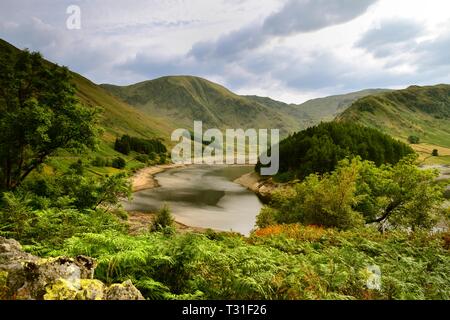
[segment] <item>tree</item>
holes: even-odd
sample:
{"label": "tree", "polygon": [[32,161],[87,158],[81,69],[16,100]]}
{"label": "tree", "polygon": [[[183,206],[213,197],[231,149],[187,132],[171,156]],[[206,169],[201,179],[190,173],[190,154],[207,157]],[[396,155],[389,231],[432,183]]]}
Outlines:
{"label": "tree", "polygon": [[303,181],[292,186],[276,191],[273,195],[271,207],[264,207],[257,219],[258,227],[264,227],[270,224],[279,223],[294,223],[299,222],[309,225],[319,225],[327,227],[335,227],[341,229],[347,229],[363,225],[364,221],[362,215],[354,209],[359,199],[356,195],[356,183],[358,176],[359,164],[358,160],[351,161],[345,160],[340,163],[338,168],[333,172],[322,176],[315,174],[310,175]]}
{"label": "tree", "polygon": [[13,189],[20,185],[27,176],[60,148],[72,148],[79,149],[95,146],[98,130],[96,126],[98,109],[82,106],[75,97],[75,90],[70,81],[71,76],[67,68],[60,67],[44,61],[40,54],[23,51],[15,55],[11,53],[3,55],[0,62],[0,133],[0,189]]}
{"label": "tree", "polygon": [[432,154],[432,156],[436,157],[439,156],[439,153],[437,149],[433,149]]}
{"label": "tree", "polygon": [[410,156],[403,159],[397,164],[393,166],[387,165],[379,168],[368,162],[363,162],[361,165],[357,194],[361,199],[356,209],[364,215],[368,224],[373,223],[386,224],[392,227],[429,228],[433,226],[440,211],[440,207],[443,200],[443,187],[434,182],[439,173],[435,170],[421,170],[415,164],[416,156]]}
{"label": "tree", "polygon": [[438,174],[435,170],[421,170],[414,164],[416,156],[408,156],[395,165],[384,165],[379,167],[369,161],[363,161],[357,157],[351,161],[345,160],[341,161],[332,173],[322,175],[312,174],[302,181],[274,192],[270,206],[263,209],[257,220],[260,227],[278,223],[294,223],[313,224],[342,229],[348,229],[362,224],[363,220],[367,224],[377,223],[383,226],[417,229],[418,228],[429,229],[434,225],[441,211],[441,206],[443,199],[443,186],[434,182]]}
{"label": "tree", "polygon": [[[285,177],[289,179],[294,178],[302,179],[311,174],[317,173],[320,174],[333,171],[337,166],[339,161],[343,159],[359,156],[364,160],[368,160],[372,161],[379,166],[388,163],[393,164],[397,163],[400,159],[409,154],[413,154],[414,150],[408,145],[393,138],[375,129],[362,126],[357,124],[345,122],[330,122],[328,123],[322,123],[318,125],[296,133],[281,141],[279,147],[279,174],[275,178]],[[255,167],[256,172],[260,170],[262,165],[259,161]]]}
{"label": "tree", "polygon": [[129,199],[131,196],[131,186],[127,174],[123,173],[119,173],[111,176],[99,177],[81,176],[77,174],[72,174],[70,173],[63,176],[56,182],[59,187],[57,188],[59,192],[57,198],[64,197],[71,199],[70,203],[78,209],[90,209],[94,210],[101,207],[107,211],[110,207],[115,207],[120,204],[120,199]]}

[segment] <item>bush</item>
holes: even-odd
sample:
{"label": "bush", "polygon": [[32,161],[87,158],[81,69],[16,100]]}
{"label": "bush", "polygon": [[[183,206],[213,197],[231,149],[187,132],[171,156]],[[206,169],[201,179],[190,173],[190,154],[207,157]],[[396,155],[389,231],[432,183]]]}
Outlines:
{"label": "bush", "polygon": [[450,200],[450,188],[447,188],[444,192],[443,196],[448,200]]}
{"label": "bush", "polygon": [[135,157],[136,160],[145,164],[146,164],[150,161],[149,156],[148,156],[144,154],[140,154]]}
{"label": "bush", "polygon": [[116,157],[118,158],[113,159],[112,163],[112,167],[118,169],[122,169],[126,167],[126,160],[121,157]]}
{"label": "bush", "polygon": [[91,164],[96,167],[103,167],[107,166],[108,162],[106,158],[99,156],[95,156],[97,157],[93,160],[92,160]]}
{"label": "bush", "polygon": [[84,165],[82,160],[80,159],[78,159],[78,161],[71,164],[69,167],[72,170],[77,174],[79,175],[83,175],[84,173]]}
{"label": "bush", "polygon": [[419,144],[420,142],[420,138],[416,136],[411,135],[411,136],[408,137],[408,142],[411,144]]}
{"label": "bush", "polygon": [[23,244],[31,244],[35,245],[34,249],[41,252],[51,251],[54,246],[61,245],[67,238],[87,232],[99,233],[108,230],[125,231],[125,226],[116,216],[102,210],[89,210],[81,211],[74,209],[63,209],[53,208],[42,210],[34,210],[22,203],[19,207],[11,203],[11,199],[8,199],[9,204],[0,213],[0,235],[18,240]]}
{"label": "bush", "polygon": [[151,226],[151,231],[159,231],[163,230],[167,228],[173,227],[174,221],[173,217],[172,216],[170,208],[166,205],[164,205],[157,213],[155,216]]}
{"label": "bush", "polygon": [[[185,234],[168,237],[156,232],[134,237],[115,232],[82,234],[66,241],[62,250],[54,251],[53,255],[88,255],[97,259],[96,277],[109,283],[131,279],[147,298],[156,299],[289,299],[450,299],[450,289],[448,276],[450,272],[450,260],[442,234],[399,232],[388,232],[383,235],[371,228],[358,229],[346,232],[298,225],[285,225],[259,230],[248,239],[232,235],[223,235],[213,240],[203,234]],[[382,273],[380,290],[368,289],[368,266],[377,265]]]}
{"label": "bush", "polygon": [[432,154],[432,156],[436,157],[439,156],[439,153],[437,149],[433,149]]}
{"label": "bush", "polygon": [[366,223],[379,223],[383,225],[387,223],[391,228],[400,227],[428,229],[435,225],[441,213],[440,206],[443,200],[443,186],[435,183],[437,172],[433,170],[420,170],[414,163],[414,156],[402,160],[394,166],[384,166],[378,167],[373,163],[356,158],[351,161],[347,160],[341,161],[336,170],[331,173],[321,176],[314,174],[299,182],[285,188],[276,190],[272,195],[272,200],[269,206],[265,206],[257,218],[257,226],[262,227],[282,223],[297,223],[310,224],[347,229],[361,225],[364,219]]}

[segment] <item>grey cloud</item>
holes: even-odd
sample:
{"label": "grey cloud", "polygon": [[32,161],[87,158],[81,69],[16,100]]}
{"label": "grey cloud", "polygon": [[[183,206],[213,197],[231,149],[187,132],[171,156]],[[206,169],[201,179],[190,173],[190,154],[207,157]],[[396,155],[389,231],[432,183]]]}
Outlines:
{"label": "grey cloud", "polygon": [[420,43],[416,48],[415,51],[418,55],[418,63],[420,66],[420,70],[423,71],[426,69],[442,67],[450,67],[450,32],[449,32],[433,40]]}
{"label": "grey cloud", "polygon": [[411,20],[402,19],[398,20],[386,20],[381,22],[380,27],[371,29],[364,34],[362,36],[357,42],[355,46],[363,49],[371,53],[376,57],[381,58],[396,54],[397,53],[403,53],[414,47],[415,39],[423,33],[423,26],[416,22]]}
{"label": "grey cloud", "polygon": [[289,0],[279,11],[268,16],[262,24],[254,23],[238,30],[219,37],[216,41],[201,42],[193,45],[190,54],[198,59],[213,58],[219,58],[229,60],[245,51],[259,47],[269,39],[275,36],[285,36],[298,33],[315,31],[326,27],[335,25],[350,21],[364,13],[370,5],[374,4],[378,0]]}
{"label": "grey cloud", "polygon": [[308,32],[343,23],[352,20],[365,12],[370,5],[374,4],[377,0],[357,0],[359,1],[350,0],[291,0],[278,12],[268,17],[264,22],[263,31],[275,35],[286,35],[299,32]]}

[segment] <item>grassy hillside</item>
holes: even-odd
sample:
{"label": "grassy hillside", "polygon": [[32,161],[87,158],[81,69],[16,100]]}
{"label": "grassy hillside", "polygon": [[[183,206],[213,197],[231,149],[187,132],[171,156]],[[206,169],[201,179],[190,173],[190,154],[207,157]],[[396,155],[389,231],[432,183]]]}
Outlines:
{"label": "grassy hillside", "polygon": [[[391,135],[402,139],[406,141],[409,136],[413,135],[420,138],[421,143],[412,146],[422,154],[423,159],[427,158],[431,153],[432,149],[437,148],[442,156],[448,155],[450,150],[450,85],[425,86],[424,87],[412,86],[406,89],[368,96],[358,100],[349,108],[336,118],[339,121],[348,121],[360,123],[364,125],[377,128]],[[436,158],[437,162],[446,162],[450,159]]]}
{"label": "grassy hillside", "polygon": [[287,110],[294,111],[291,106],[283,104],[283,108],[274,108],[254,99],[237,95],[222,86],[201,78],[189,76],[171,76],[143,82],[128,86],[101,85],[106,89],[123,100],[149,115],[162,117],[177,124],[179,127],[192,128],[194,120],[202,120],[205,127],[228,128],[279,128],[283,135],[303,128],[303,120],[301,116],[293,117]]}
{"label": "grassy hillside", "polygon": [[374,93],[386,91],[381,89],[367,90],[341,95],[311,100],[299,105],[285,103],[266,97],[237,95],[222,86],[201,78],[189,76],[164,77],[127,86],[118,86],[106,84],[101,86],[126,102],[153,116],[160,116],[183,127],[191,128],[194,120],[202,120],[206,127],[231,128],[280,128],[282,135],[286,135],[306,128],[324,121],[331,121],[340,112],[346,109],[351,103],[360,98]]}
{"label": "grassy hillside", "polygon": [[302,104],[296,106],[295,108],[298,112],[302,112],[307,115],[310,120],[310,125],[315,125],[322,121],[331,121],[340,113],[344,111],[355,101],[366,96],[388,91],[387,89],[369,89],[341,95],[337,95],[309,100]]}
{"label": "grassy hillside", "polygon": [[[168,142],[173,127],[163,120],[155,117],[151,117],[118,99],[96,84],[76,73],[72,72],[73,82],[77,90],[76,94],[81,103],[94,107],[100,107],[102,110],[100,123],[104,130],[100,140],[100,144],[98,150],[81,155],[74,155],[63,151],[59,152],[58,156],[53,158],[50,162],[56,167],[64,168],[79,158],[88,161],[98,155],[109,158],[117,157],[122,155],[113,150],[113,144],[116,137],[125,134],[146,138],[154,138],[158,137]],[[0,39],[0,55],[16,54],[21,50],[6,42]],[[96,173],[110,173],[117,170],[110,168],[99,168],[92,170]],[[131,167],[139,165],[139,162],[133,160],[133,157],[123,157],[127,159]]]}

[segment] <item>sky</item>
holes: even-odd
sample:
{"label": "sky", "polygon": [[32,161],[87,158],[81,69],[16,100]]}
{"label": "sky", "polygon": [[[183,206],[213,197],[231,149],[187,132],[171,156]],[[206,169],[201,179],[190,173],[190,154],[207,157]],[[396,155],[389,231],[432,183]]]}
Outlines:
{"label": "sky", "polygon": [[[300,103],[309,99],[370,88],[402,88],[412,85],[430,85],[450,82],[450,0],[195,0],[0,0],[0,37],[18,47],[41,52],[47,59],[70,68],[95,82],[125,85],[168,75],[193,75],[203,77],[223,85],[236,93],[266,96],[289,103]],[[80,11],[79,20],[74,20],[73,11],[67,11],[71,5],[77,5]],[[68,22],[79,21],[79,29],[68,28]]]}

